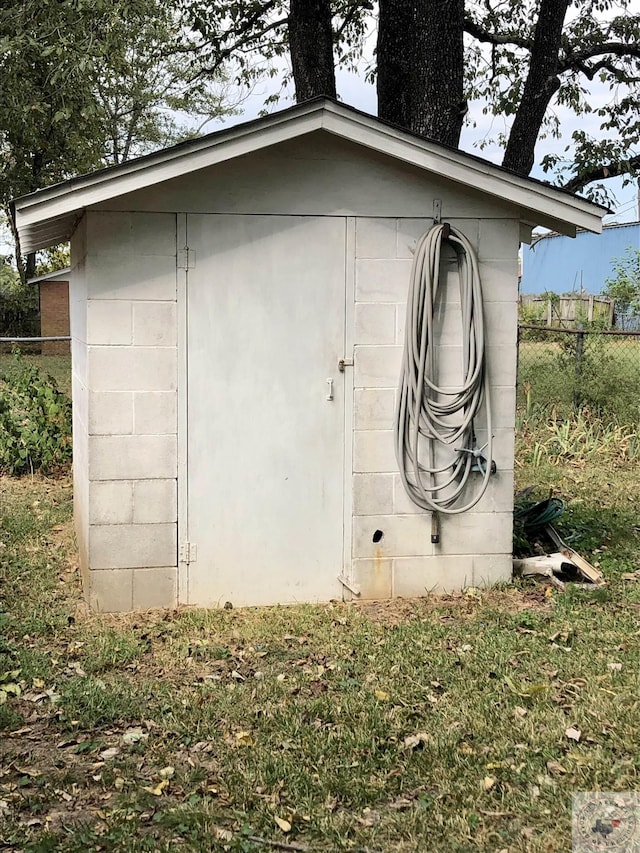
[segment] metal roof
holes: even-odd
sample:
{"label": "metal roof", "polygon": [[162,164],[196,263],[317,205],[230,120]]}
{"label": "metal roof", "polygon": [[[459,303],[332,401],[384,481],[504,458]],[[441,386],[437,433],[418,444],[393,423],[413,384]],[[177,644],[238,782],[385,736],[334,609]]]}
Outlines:
{"label": "metal roof", "polygon": [[125,163],[78,177],[14,200],[12,210],[24,252],[31,252],[68,240],[87,207],[299,137],[321,130],[443,177],[453,182],[513,204],[519,208],[521,221],[528,227],[541,225],[573,236],[577,227],[600,233],[606,208],[540,181],[516,174],[480,158],[434,142],[327,98],[318,98],[264,117],[209,134]]}
{"label": "metal roof", "polygon": [[48,273],[32,277],[28,280],[28,284],[36,284],[41,282],[50,280],[58,282],[66,282],[71,274],[71,267],[65,267]]}

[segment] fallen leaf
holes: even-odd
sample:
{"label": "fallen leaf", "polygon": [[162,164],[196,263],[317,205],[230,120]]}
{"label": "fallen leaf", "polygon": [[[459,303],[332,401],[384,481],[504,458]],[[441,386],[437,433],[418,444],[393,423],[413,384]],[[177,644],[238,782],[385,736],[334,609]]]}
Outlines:
{"label": "fallen leaf", "polygon": [[36,693],[34,692],[23,693],[22,697],[24,701],[36,703],[40,702],[48,698],[48,694],[45,692]]}
{"label": "fallen leaf", "polygon": [[168,766],[160,769],[160,775],[162,779],[172,779],[175,774],[175,770],[173,766]]}
{"label": "fallen leaf", "polygon": [[622,669],[622,663],[616,662],[609,662],[608,664],[608,668],[613,671],[621,671]]}
{"label": "fallen leaf", "polygon": [[235,735],[236,742],[241,745],[248,746],[253,746],[255,742],[250,732],[248,731],[238,731]]}
{"label": "fallen leaf", "polygon": [[133,728],[127,730],[122,736],[122,742],[127,745],[132,745],[142,740],[146,740],[148,737],[148,733],[144,732],[141,728]]}
{"label": "fallen leaf", "polygon": [[547,685],[540,683],[516,685],[512,679],[508,676],[504,676],[504,681],[508,688],[515,694],[524,698],[530,698],[547,690]]}
{"label": "fallen leaf", "polygon": [[514,715],[519,718],[522,718],[526,716],[528,712],[527,709],[526,709],[521,706],[516,706],[514,709]]}
{"label": "fallen leaf", "polygon": [[374,811],[369,808],[364,808],[362,817],[358,817],[358,823],[366,827],[372,827],[378,823],[380,818],[378,813]]}
{"label": "fallen leaf", "polygon": [[42,775],[42,771],[35,769],[36,768],[19,767],[15,764],[15,768],[20,774],[28,776],[32,778],[37,778]]}
{"label": "fallen leaf", "polygon": [[115,787],[117,791],[122,791],[123,787],[124,789],[125,782],[124,778],[120,776],[117,776],[114,781],[114,787]]}
{"label": "fallen leaf", "polygon": [[7,701],[8,695],[20,696],[22,691],[20,686],[18,683],[10,682],[4,682],[0,687],[0,704],[3,704]]}
{"label": "fallen leaf", "polygon": [[567,771],[559,762],[552,760],[546,761],[546,765],[548,772],[552,775],[562,775],[567,773]]}
{"label": "fallen leaf", "polygon": [[282,818],[275,816],[274,820],[278,826],[283,832],[287,833],[291,831],[292,826],[290,822]]}
{"label": "fallen leaf", "polygon": [[66,802],[70,802],[73,798],[69,793],[61,789],[54,789],[54,792],[58,795]]}
{"label": "fallen leaf", "polygon": [[113,758],[120,753],[120,749],[116,747],[110,747],[99,753],[99,758],[105,761],[109,760]]}
{"label": "fallen leaf", "polygon": [[413,750],[417,749],[430,741],[431,739],[428,733],[420,732],[413,735],[406,736],[403,742],[403,748]]}
{"label": "fallen leaf", "polygon": [[220,827],[214,827],[213,832],[215,839],[224,842],[229,842],[233,840],[233,834],[231,831],[224,829]]}
{"label": "fallen leaf", "polygon": [[565,730],[565,734],[567,738],[574,740],[575,742],[579,742],[581,735],[581,731],[574,727],[570,727]]}
{"label": "fallen leaf", "polygon": [[164,790],[168,787],[169,783],[167,779],[164,779],[158,783],[155,788],[147,787],[143,787],[143,790],[155,796],[161,796]]}
{"label": "fallen leaf", "polygon": [[[61,695],[52,688],[45,692],[49,698],[51,705],[56,705],[60,703],[61,699]],[[96,680],[96,684],[99,682]]]}
{"label": "fallen leaf", "polygon": [[488,792],[494,788],[497,782],[496,778],[492,776],[485,776],[483,780],[483,786],[484,790]]}
{"label": "fallen leaf", "polygon": [[385,691],[377,689],[374,692],[375,697],[380,701],[387,701],[389,698],[389,694]]}

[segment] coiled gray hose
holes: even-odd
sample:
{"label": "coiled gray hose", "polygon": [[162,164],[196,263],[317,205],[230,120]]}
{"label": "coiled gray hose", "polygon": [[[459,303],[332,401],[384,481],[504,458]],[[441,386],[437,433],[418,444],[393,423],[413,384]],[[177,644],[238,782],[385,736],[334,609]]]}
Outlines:
{"label": "coiled gray hose", "polygon": [[[418,240],[414,257],[407,303],[405,342],[394,428],[396,457],[404,488],[411,499],[417,506],[435,513],[455,514],[464,512],[476,505],[486,490],[492,470],[492,424],[489,388],[486,378],[483,306],[478,260],[472,245],[460,231],[446,224],[436,224]],[[461,336],[462,352],[462,384],[457,387],[441,387],[436,384],[439,353],[434,343],[434,328],[440,277],[440,261],[443,238],[456,250],[459,279],[462,322]],[[486,413],[487,445],[480,450],[475,445],[474,420],[480,411],[483,401]],[[464,494],[474,463],[484,474],[475,494],[470,499]],[[436,445],[451,448],[449,460],[436,466]]]}

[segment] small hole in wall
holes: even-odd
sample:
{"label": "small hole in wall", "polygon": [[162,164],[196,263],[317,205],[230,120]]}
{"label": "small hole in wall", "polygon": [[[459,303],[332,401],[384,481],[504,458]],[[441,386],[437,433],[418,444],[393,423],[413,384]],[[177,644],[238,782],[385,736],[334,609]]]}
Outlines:
{"label": "small hole in wall", "polygon": [[372,543],[376,543],[380,542],[383,538],[384,534],[382,530],[377,529],[374,533],[372,539]]}

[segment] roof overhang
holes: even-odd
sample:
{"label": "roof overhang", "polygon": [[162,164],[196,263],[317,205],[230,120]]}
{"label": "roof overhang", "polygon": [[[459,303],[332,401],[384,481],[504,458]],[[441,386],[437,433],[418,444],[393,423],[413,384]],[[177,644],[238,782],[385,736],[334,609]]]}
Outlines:
{"label": "roof overhang", "polygon": [[605,208],[539,181],[517,175],[479,158],[425,139],[329,99],[317,99],[274,114],[174,146],[132,161],[76,178],[17,199],[13,202],[13,212],[23,251],[28,253],[68,240],[86,208],[144,188],[234,159],[322,129],[336,136],[517,206],[526,229],[537,224],[573,236],[577,227],[600,233]]}
{"label": "roof overhang", "polygon": [[71,274],[71,267],[65,267],[48,273],[32,277],[26,282],[29,284],[38,284],[45,281],[66,282]]}

